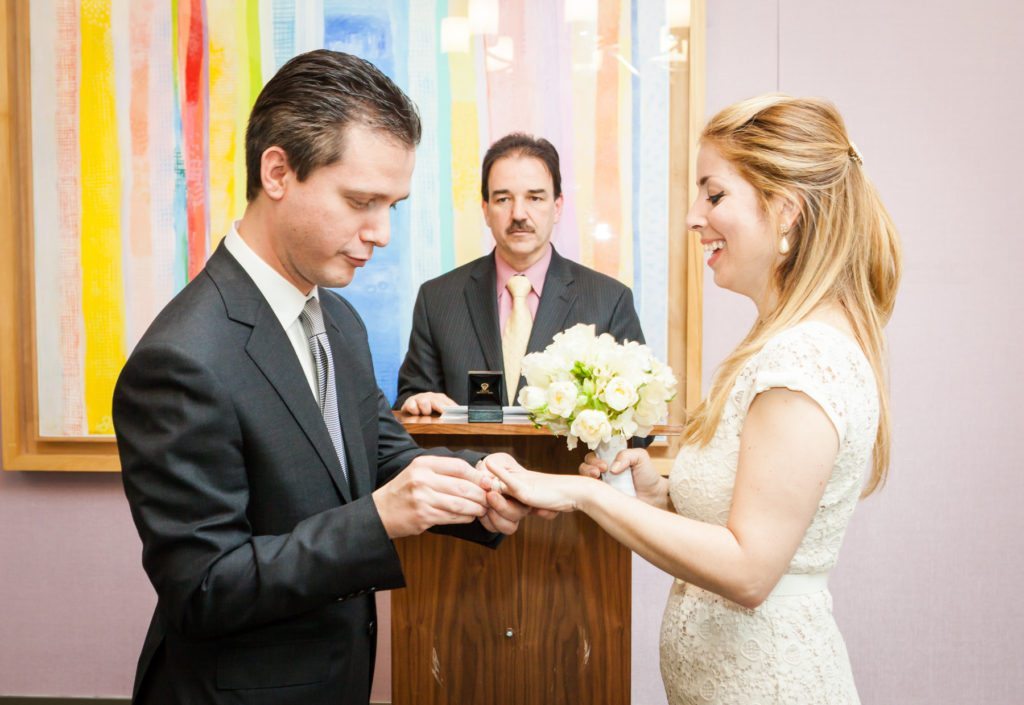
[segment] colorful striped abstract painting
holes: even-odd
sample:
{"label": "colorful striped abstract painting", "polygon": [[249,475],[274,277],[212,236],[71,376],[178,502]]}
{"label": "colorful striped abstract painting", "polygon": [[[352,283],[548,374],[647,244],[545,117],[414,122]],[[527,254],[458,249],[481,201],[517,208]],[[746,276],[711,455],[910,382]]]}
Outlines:
{"label": "colorful striped abstract painting", "polygon": [[343,293],[369,322],[378,383],[392,398],[411,323],[412,305],[419,284],[491,250],[492,242],[481,218],[479,163],[490,142],[512,131],[527,131],[550,139],[560,151],[566,208],[553,240],[561,253],[633,285],[646,334],[658,355],[666,353],[668,217],[668,65],[661,44],[665,22],[665,0],[487,0],[474,5],[485,14],[461,21],[469,39],[443,46],[442,20],[468,17],[469,0],[33,0],[30,8],[39,431],[49,438],[111,435],[110,400],[116,377],[131,349],[160,308],[195,275],[245,206],[244,138],[247,114],[264,82],[294,54],[321,47],[354,53],[372,61],[404,88],[419,106],[424,127],[410,199],[393,214],[392,241]]}

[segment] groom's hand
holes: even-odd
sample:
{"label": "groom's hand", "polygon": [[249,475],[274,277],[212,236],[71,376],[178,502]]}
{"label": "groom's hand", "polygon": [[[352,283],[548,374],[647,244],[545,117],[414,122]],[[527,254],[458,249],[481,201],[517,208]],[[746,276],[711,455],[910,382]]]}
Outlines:
{"label": "groom's hand", "polygon": [[511,497],[504,496],[501,491],[501,482],[487,469],[487,465],[492,462],[501,463],[503,467],[513,466],[521,467],[516,460],[506,453],[496,453],[487,456],[478,463],[477,467],[482,473],[481,487],[485,490],[488,504],[488,512],[479,520],[485,529],[494,533],[501,533],[507,535],[515,533],[521,520],[530,513],[530,508]]}
{"label": "groom's hand", "polygon": [[487,499],[490,508],[485,516],[481,518],[481,523],[487,530],[510,535],[516,531],[521,520],[530,513],[546,519],[553,519],[558,513],[545,510],[532,508],[502,493],[503,485],[487,468],[490,463],[500,464],[502,468],[525,470],[513,457],[506,453],[496,453],[487,456],[478,463],[477,468],[482,470],[486,478],[481,484],[487,492]]}
{"label": "groom's hand", "polygon": [[486,530],[493,532],[508,535],[515,533],[522,518],[531,513],[530,508],[511,497],[506,497],[496,490],[487,491],[487,499],[489,507],[487,513],[479,520]]}
{"label": "groom's hand", "polygon": [[486,515],[489,509],[483,474],[462,459],[423,455],[416,458],[396,476],[371,494],[389,539],[419,534],[433,526],[439,525],[469,523]]}

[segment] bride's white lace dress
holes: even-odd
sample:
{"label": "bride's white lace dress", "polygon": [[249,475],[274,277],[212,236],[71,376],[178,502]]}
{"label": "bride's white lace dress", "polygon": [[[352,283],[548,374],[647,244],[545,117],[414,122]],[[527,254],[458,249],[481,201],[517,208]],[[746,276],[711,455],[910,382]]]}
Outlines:
{"label": "bride's white lace dress", "polygon": [[756,395],[770,388],[786,387],[807,394],[825,410],[837,430],[840,444],[835,466],[813,520],[784,577],[770,597],[756,609],[746,609],[722,597],[677,580],[673,586],[664,615],[661,634],[661,670],[671,705],[690,703],[711,704],[826,703],[830,705],[859,703],[846,649],[832,615],[832,600],[824,582],[836,559],[847,526],[856,505],[876,435],[878,419],[877,389],[870,365],[855,342],[836,328],[817,322],[804,322],[779,334],[745,365],[732,391],[715,436],[707,448],[685,447],[677,458],[670,477],[670,496],[678,513],[705,522],[726,525],[729,514],[739,451],[739,438],[747,411]]}

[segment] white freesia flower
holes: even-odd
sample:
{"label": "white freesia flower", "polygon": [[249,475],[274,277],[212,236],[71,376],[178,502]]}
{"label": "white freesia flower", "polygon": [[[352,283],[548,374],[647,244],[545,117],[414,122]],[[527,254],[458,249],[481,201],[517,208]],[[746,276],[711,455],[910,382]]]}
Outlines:
{"label": "white freesia flower", "polygon": [[571,415],[575,408],[578,395],[578,391],[576,385],[570,381],[556,382],[548,386],[546,397],[549,412],[560,417],[567,418]]}
{"label": "white freesia flower", "polygon": [[543,388],[532,386],[525,386],[520,390],[518,398],[519,404],[529,411],[535,412],[543,408],[547,401],[547,393]]}
{"label": "white freesia flower", "polygon": [[612,434],[612,429],[608,417],[604,412],[594,409],[585,409],[578,414],[570,429],[571,434],[581,440],[593,449],[600,443],[609,440]]}
{"label": "white freesia flower", "polygon": [[639,434],[637,432],[639,428],[633,417],[634,415],[632,410],[627,410],[614,419],[610,422],[614,435],[618,435],[627,439]]}
{"label": "white freesia flower", "polygon": [[639,396],[633,384],[627,378],[620,376],[615,376],[606,384],[601,394],[601,399],[612,409],[619,412],[623,411],[634,404],[638,401]]}

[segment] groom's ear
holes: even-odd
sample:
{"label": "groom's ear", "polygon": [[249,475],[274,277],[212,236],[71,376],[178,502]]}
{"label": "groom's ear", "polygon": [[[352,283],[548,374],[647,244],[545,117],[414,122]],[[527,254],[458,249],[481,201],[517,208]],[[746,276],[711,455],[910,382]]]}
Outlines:
{"label": "groom's ear", "polygon": [[281,147],[274,145],[265,150],[261,156],[260,173],[262,189],[272,201],[280,201],[286,193],[288,185],[296,176],[289,166],[287,155]]}

